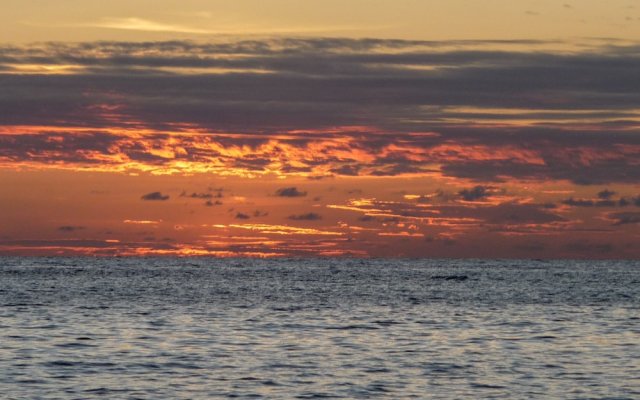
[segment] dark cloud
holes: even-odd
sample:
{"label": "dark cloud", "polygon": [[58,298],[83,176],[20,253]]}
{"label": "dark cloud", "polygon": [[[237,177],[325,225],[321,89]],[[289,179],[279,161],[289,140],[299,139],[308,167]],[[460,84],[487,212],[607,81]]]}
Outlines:
{"label": "dark cloud", "polygon": [[253,214],[253,217],[257,217],[255,218],[261,217],[265,217],[269,215],[269,213],[265,211],[259,210],[255,210]]}
{"label": "dark cloud", "polygon": [[[455,160],[444,164],[441,169],[446,176],[470,179],[481,182],[505,182],[511,179],[536,180],[568,180],[576,184],[585,185],[605,184],[614,182],[625,183],[635,183],[640,181],[640,169],[634,167],[633,156],[620,154],[617,160],[595,161],[582,165],[572,163],[567,159],[562,160],[560,154],[554,154],[553,150],[548,151],[545,145],[532,145],[540,151],[540,156],[545,160],[543,164],[530,163],[519,161],[492,160],[492,159],[472,161]],[[590,153],[597,154],[605,148],[599,150],[594,147]],[[576,139],[572,146],[577,146],[580,140]]]}
{"label": "dark cloud", "polygon": [[442,237],[426,236],[425,238],[425,242],[428,243],[438,243],[447,246],[453,246],[457,244],[458,242],[454,239],[447,237]]}
{"label": "dark cloud", "polygon": [[636,224],[640,224],[640,213],[636,212],[624,212],[620,213],[612,213],[608,216],[615,221],[613,225],[620,226],[618,225]]}
{"label": "dark cloud", "polygon": [[77,231],[86,229],[86,227],[82,226],[78,226],[64,225],[66,226],[61,226],[57,228],[58,231],[70,233],[71,232],[75,232]]}
{"label": "dark cloud", "polygon": [[[613,50],[574,55],[516,52],[485,50],[481,47],[470,50],[433,51],[433,45],[415,49],[415,43],[398,41],[393,46],[394,51],[385,53],[378,50],[390,49],[389,42],[363,46],[359,41],[320,39],[265,42],[248,53],[237,53],[243,47],[198,46],[188,42],[176,43],[170,47],[157,43],[86,44],[82,46],[60,46],[41,50],[45,53],[38,57],[21,55],[5,56],[4,63],[69,63],[92,68],[80,76],[54,77],[34,77],[49,87],[68,83],[70,91],[65,94],[73,97],[82,86],[105,87],[109,84],[124,92],[138,93],[140,101],[149,98],[152,94],[177,96],[194,100],[188,107],[226,106],[232,117],[237,118],[242,110],[231,107],[233,101],[243,108],[252,107],[257,115],[244,114],[248,118],[265,117],[265,105],[255,104],[263,100],[272,102],[268,107],[276,116],[280,104],[287,103],[287,109],[299,102],[315,99],[307,108],[302,102],[297,106],[307,119],[312,116],[312,106],[328,116],[327,102],[341,103],[335,109],[341,118],[352,112],[356,104],[441,105],[485,104],[489,106],[508,105],[515,100],[518,107],[530,105],[558,107],[553,101],[561,93],[569,93],[585,103],[594,101],[589,95],[614,98],[604,91],[633,93],[634,84],[631,79],[626,82],[631,88],[622,87],[622,79],[629,77],[639,63],[634,54],[617,54]],[[158,69],[167,67],[202,68],[204,73],[188,76],[167,74]],[[236,73],[212,75],[206,74],[204,68],[239,69]],[[396,116],[400,109],[396,106],[379,115],[368,115],[375,118]],[[405,66],[420,64],[439,67],[434,71],[410,69]],[[176,101],[174,110],[167,109],[171,116],[188,111]],[[247,73],[245,69],[259,69],[273,72],[268,75]],[[19,78],[8,79],[8,84],[28,84]],[[607,74],[606,68],[617,70],[622,76]],[[533,95],[549,90],[548,98]],[[591,78],[589,88],[582,84],[587,78]],[[214,112],[216,120],[224,117]],[[225,104],[213,99],[226,99]],[[83,55],[71,57],[70,52]],[[139,67],[148,68],[141,73]]]}
{"label": "dark cloud", "polygon": [[298,190],[296,187],[288,187],[284,188],[281,188],[276,191],[276,196],[283,197],[302,197],[307,195],[307,192]]}
{"label": "dark cloud", "polygon": [[[584,43],[579,52],[526,51],[526,45],[548,44],[540,41],[419,41],[325,38],[293,38],[220,43],[197,43],[186,41],[131,43],[126,42],[62,43],[0,47],[0,125],[49,125],[93,128],[142,126],[162,132],[177,132],[180,126],[196,126],[211,134],[200,133],[196,143],[172,143],[168,135],[146,135],[143,143],[96,130],[80,134],[7,132],[0,137],[0,156],[7,161],[49,163],[77,162],[86,165],[118,163],[119,157],[159,167],[172,160],[207,163],[222,161],[226,167],[260,172],[267,170],[271,159],[263,154],[248,154],[238,157],[221,154],[220,148],[260,149],[276,131],[284,144],[299,150],[314,150],[313,156],[289,163],[282,147],[274,146],[273,153],[279,157],[281,172],[292,173],[387,176],[432,172],[428,166],[441,164],[440,174],[487,183],[515,180],[566,180],[581,184],[636,183],[640,180],[637,111],[640,107],[640,46]],[[2,73],[1,67],[32,64],[81,66],[80,72],[61,75]],[[371,132],[341,130],[335,143],[323,149],[312,145],[331,136],[318,130],[334,131],[342,126],[371,127]],[[150,150],[169,146],[176,150],[171,157]],[[245,132],[247,137],[219,135],[215,132]],[[414,132],[434,132],[436,136],[415,136]],[[308,132],[287,137],[286,131]],[[511,120],[527,120],[526,124],[513,124]]]}
{"label": "dark cloud", "polygon": [[532,225],[546,225],[566,222],[565,218],[553,212],[542,204],[527,203],[523,204],[509,202],[496,205],[455,203],[435,204],[429,207],[425,207],[418,203],[402,202],[389,202],[376,200],[367,205],[354,207],[364,214],[359,220],[366,222],[377,220],[389,223],[405,222],[417,219],[428,220],[430,225],[435,226],[442,224],[446,226],[483,226],[492,231],[502,231],[507,227],[514,227]]}
{"label": "dark cloud", "polygon": [[[188,42],[164,43],[98,43],[77,45],[52,45],[48,48],[24,49],[43,53],[38,56],[26,55],[14,48],[5,50],[0,62],[21,63],[74,64],[91,68],[81,76],[53,77],[28,77],[37,81],[32,84],[17,77],[7,80],[7,84],[38,90],[38,83],[52,89],[58,85],[68,84],[69,91],[63,93],[71,98],[82,94],[81,87],[108,88],[108,83],[122,92],[137,93],[140,100],[149,99],[154,93],[194,99],[188,107],[225,107],[218,99],[227,99],[226,105],[231,117],[237,118],[243,110],[231,107],[233,101],[245,109],[250,106],[257,112],[256,116],[244,113],[245,118],[266,117],[264,100],[271,101],[268,107],[275,117],[284,102],[289,108],[297,103],[303,117],[310,118],[314,107],[330,118],[329,110],[335,110],[340,118],[353,113],[355,104],[398,104],[378,114],[369,114],[369,118],[392,117],[409,105],[461,105],[466,104],[525,107],[534,105],[558,108],[553,100],[564,92],[586,103],[595,101],[591,96],[614,99],[606,94],[621,91],[632,93],[632,88],[622,86],[623,79],[630,77],[639,63],[634,53],[599,49],[589,53],[571,55],[484,50],[480,41],[472,50],[433,51],[435,47],[451,46],[448,42],[434,43],[416,49],[416,41],[381,41],[374,45],[352,40],[317,39],[313,40],[264,41],[246,54],[247,43],[234,46],[198,45]],[[167,67],[202,68],[204,73],[188,76],[167,74],[158,69]],[[238,69],[238,73],[208,75],[204,68]],[[163,110],[173,117],[187,111],[180,103],[171,101],[176,108]],[[410,69],[406,65],[439,66],[435,71]],[[273,72],[267,75],[243,72],[249,69],[260,69]],[[607,74],[607,68],[618,71],[622,76]],[[328,109],[328,102],[340,103],[340,107]],[[216,112],[212,116],[219,121],[224,117]],[[582,83],[589,78],[591,84],[588,88]],[[547,98],[535,94],[542,94],[549,90]],[[634,85],[633,80],[627,80],[627,85]],[[196,113],[205,117],[197,108]]]}
{"label": "dark cloud", "polygon": [[561,203],[567,205],[577,207],[592,207],[594,206],[594,202],[593,200],[581,199],[575,199],[572,197],[570,198],[562,201]]}
{"label": "dark cloud", "polygon": [[349,165],[345,165],[335,168],[331,169],[331,172],[336,174],[338,175],[353,176],[357,176],[361,168],[361,166],[353,164]]}
{"label": "dark cloud", "polygon": [[487,222],[493,224],[519,225],[534,224],[546,224],[566,221],[564,218],[551,212],[542,205],[536,204],[520,204],[507,203],[494,206],[490,206],[479,210],[465,209],[461,213],[470,216],[476,215],[478,218],[482,218]]}
{"label": "dark cloud", "polygon": [[482,199],[487,197],[491,195],[495,192],[495,187],[490,187],[482,186],[478,185],[470,189],[463,189],[458,193],[463,200],[468,201],[474,201]]}
{"label": "dark cloud", "polygon": [[602,199],[607,200],[611,199],[616,193],[616,192],[608,190],[609,189],[604,189],[597,194],[598,198]]}
{"label": "dark cloud", "polygon": [[194,192],[190,194],[186,193],[187,192],[182,192],[179,197],[185,197],[197,199],[210,199],[214,198],[214,194],[209,192],[205,193],[198,193]]}
{"label": "dark cloud", "polygon": [[223,205],[223,204],[220,200],[216,200],[215,202],[211,200],[208,200],[203,204],[208,207],[217,206]]}
{"label": "dark cloud", "polygon": [[616,193],[614,192],[603,191],[603,192],[598,193],[598,199],[576,199],[572,197],[568,199],[562,200],[561,203],[569,206],[576,207],[628,207],[631,203],[625,198],[621,198],[617,200],[610,198]]}
{"label": "dark cloud", "polygon": [[[182,50],[194,52],[190,58],[165,50],[162,57],[148,55],[141,51],[126,57],[86,57],[73,59],[62,55],[42,59],[24,58],[24,62],[71,63],[82,65],[93,63],[96,68],[77,83],[76,76],[45,79],[48,83],[67,82],[72,90],[84,81],[99,86],[107,75],[116,87],[128,91],[136,90],[144,98],[154,92],[170,92],[202,101],[214,91],[230,101],[240,101],[245,108],[252,102],[263,100],[291,103],[316,98],[314,106],[324,106],[327,101],[370,104],[381,103],[457,105],[487,101],[489,106],[506,105],[510,100],[520,107],[527,103],[539,106],[551,106],[555,92],[577,89],[572,95],[585,103],[592,102],[587,95],[592,93],[605,98],[605,89],[630,93],[635,84],[629,80],[630,88],[623,88],[621,79],[630,77],[632,69],[638,66],[638,60],[631,55],[609,54],[598,48],[598,52],[572,56],[553,54],[498,51],[478,49],[463,51],[433,51],[429,48],[410,50],[411,43],[406,43],[406,51],[377,54],[355,49],[338,52],[328,43],[324,49],[315,48],[312,52],[301,50],[306,44],[289,42],[293,47],[240,57],[233,53],[208,53],[204,47],[198,50],[185,43]],[[268,77],[239,71],[235,74],[178,76],[163,73],[158,69],[167,67],[204,68],[218,67],[233,70],[260,69],[272,72]],[[441,67],[434,72],[407,69],[406,65],[421,65]],[[532,95],[550,89],[549,98],[534,99]],[[622,77],[603,74],[602,68],[615,69]],[[97,44],[93,51],[109,52],[108,47]],[[147,51],[163,52],[156,45],[148,44]],[[592,78],[591,85],[587,88],[581,84],[585,78]],[[165,80],[167,84],[154,86],[150,83]],[[138,70],[141,65],[148,68],[143,74]],[[363,85],[365,79],[371,81],[371,85]],[[301,106],[308,118],[309,110]],[[375,90],[382,85],[387,91]],[[175,92],[175,87],[181,87],[181,92]],[[380,116],[390,116],[388,111]],[[521,99],[516,95],[528,95]],[[126,82],[133,86],[127,89]],[[520,79],[526,73],[527,79]],[[506,92],[507,87],[514,92]]]}
{"label": "dark cloud", "polygon": [[322,219],[322,216],[316,213],[310,212],[310,213],[295,215],[291,215],[287,218],[291,220],[304,221],[313,221]]}
{"label": "dark cloud", "polygon": [[250,216],[244,213],[238,212],[235,216],[236,219],[241,219],[243,220],[250,219]]}
{"label": "dark cloud", "polygon": [[598,207],[615,207],[619,205],[619,202],[618,202],[611,200],[600,200],[596,202],[595,201],[595,206]]}
{"label": "dark cloud", "polygon": [[169,199],[171,197],[168,195],[164,195],[160,192],[152,192],[141,196],[142,201],[143,200],[148,201],[165,201]]}

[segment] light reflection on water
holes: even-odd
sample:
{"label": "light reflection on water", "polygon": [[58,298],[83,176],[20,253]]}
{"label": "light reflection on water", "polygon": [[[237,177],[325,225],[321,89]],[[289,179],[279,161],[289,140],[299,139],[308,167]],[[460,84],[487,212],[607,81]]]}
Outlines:
{"label": "light reflection on water", "polygon": [[0,398],[209,398],[216,397],[315,398],[332,397],[355,398],[640,398],[640,271],[636,262],[428,261],[291,260],[131,259],[121,260],[0,258]]}

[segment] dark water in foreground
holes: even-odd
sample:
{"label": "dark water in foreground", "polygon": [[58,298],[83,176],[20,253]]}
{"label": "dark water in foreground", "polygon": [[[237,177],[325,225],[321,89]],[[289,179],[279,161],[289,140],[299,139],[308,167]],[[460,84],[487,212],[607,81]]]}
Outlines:
{"label": "dark water in foreground", "polygon": [[172,398],[201,399],[221,397],[252,398],[586,398],[640,399],[640,265],[636,262],[587,261],[577,262],[413,260],[409,261],[307,260],[119,259],[121,260],[0,258],[0,399]]}

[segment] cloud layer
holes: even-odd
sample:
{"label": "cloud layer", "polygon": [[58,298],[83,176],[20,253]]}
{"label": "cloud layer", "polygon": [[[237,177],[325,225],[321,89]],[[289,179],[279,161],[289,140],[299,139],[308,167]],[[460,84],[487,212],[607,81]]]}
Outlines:
{"label": "cloud layer", "polygon": [[200,43],[185,41],[140,43],[110,42],[69,44],[59,43],[0,47],[0,77],[4,90],[0,94],[1,160],[6,163],[70,165],[121,170],[129,168],[174,173],[192,169],[210,172],[237,171],[242,174],[275,172],[280,174],[385,176],[432,173],[482,182],[500,182],[508,179],[567,180],[580,184],[632,183],[639,181],[640,139],[640,84],[636,78],[640,63],[640,46],[584,45],[582,52],[527,51],[538,42],[481,41],[453,42],[329,39],[281,39],[218,43]]}

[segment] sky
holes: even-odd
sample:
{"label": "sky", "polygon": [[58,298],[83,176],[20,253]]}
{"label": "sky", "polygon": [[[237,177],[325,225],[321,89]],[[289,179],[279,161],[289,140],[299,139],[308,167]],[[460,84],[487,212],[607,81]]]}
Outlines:
{"label": "sky", "polygon": [[0,12],[0,255],[297,257],[640,258],[640,40],[640,5],[633,1],[371,0],[103,1],[2,0]]}

